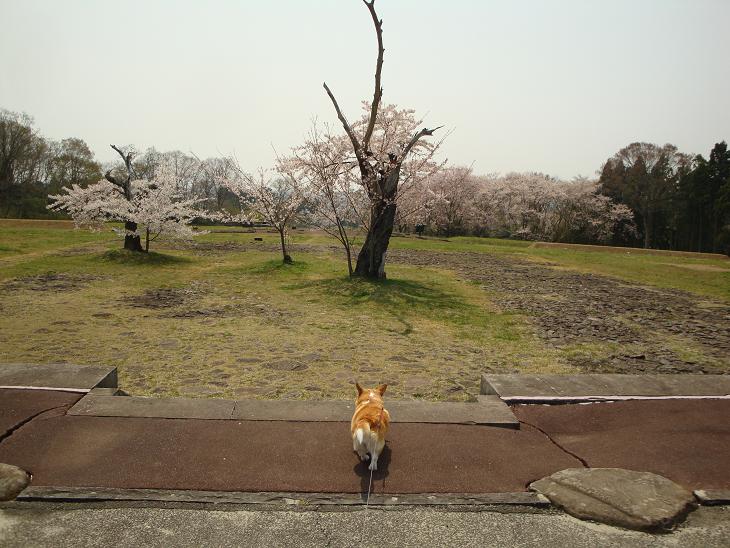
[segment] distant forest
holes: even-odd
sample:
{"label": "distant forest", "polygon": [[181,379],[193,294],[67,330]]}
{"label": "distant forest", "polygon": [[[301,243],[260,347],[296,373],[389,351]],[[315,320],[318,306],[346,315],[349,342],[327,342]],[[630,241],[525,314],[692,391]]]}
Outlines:
{"label": "distant forest", "polygon": [[[397,228],[450,236],[471,234],[515,238],[543,239],[573,243],[603,243],[625,246],[689,251],[730,253],[730,153],[724,140],[714,145],[707,157],[683,153],[671,144],[632,143],[606,159],[596,180],[559,181],[540,174],[510,174],[504,177],[454,176],[453,168],[435,176],[432,186],[427,180],[424,192],[439,191],[442,200],[398,219]],[[35,127],[30,116],[0,109],[0,218],[63,218],[47,209],[50,195],[58,194],[63,187],[74,185],[86,186],[103,178],[105,171],[118,166],[98,163],[84,139],[72,138],[55,141],[44,138]],[[210,210],[232,209],[238,200],[218,182],[227,175],[228,164],[224,158],[199,159],[178,151],[162,153],[151,148],[135,158],[135,174],[142,179],[161,162],[174,163],[184,183],[183,194],[200,198]],[[494,201],[513,199],[521,193],[521,210],[507,210]],[[611,228],[602,235],[596,229],[599,214],[611,219]],[[541,200],[530,199],[531,187]],[[591,208],[582,217],[575,212],[582,209]],[[553,219],[569,219],[568,226]],[[553,228],[547,228],[546,219],[552,219]],[[439,207],[445,211],[441,216],[436,214]],[[562,212],[569,210],[573,213],[566,217]]]}

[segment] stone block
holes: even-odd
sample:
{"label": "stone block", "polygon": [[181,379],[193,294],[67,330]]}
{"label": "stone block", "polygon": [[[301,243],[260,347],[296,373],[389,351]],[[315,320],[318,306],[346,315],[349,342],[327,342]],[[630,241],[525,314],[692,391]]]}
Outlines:
{"label": "stone block", "polygon": [[696,506],[693,494],[683,487],[662,476],[647,472],[640,472],[616,468],[574,468],[563,470],[530,484],[530,489],[543,494],[554,504],[575,517],[632,529],[649,531],[668,530]]}

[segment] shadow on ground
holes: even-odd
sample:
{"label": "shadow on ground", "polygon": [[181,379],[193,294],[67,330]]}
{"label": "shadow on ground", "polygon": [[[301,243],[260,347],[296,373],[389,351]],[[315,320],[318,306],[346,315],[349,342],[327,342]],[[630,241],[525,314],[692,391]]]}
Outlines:
{"label": "shadow on ground", "polygon": [[378,460],[378,470],[372,472],[372,487],[370,484],[371,472],[368,467],[370,460],[358,462],[353,468],[354,473],[360,477],[360,494],[363,501],[367,499],[369,487],[371,494],[376,492],[376,482],[382,481],[382,487],[381,492],[385,487],[385,478],[389,475],[388,468],[391,458],[391,451],[386,442],[386,445]]}

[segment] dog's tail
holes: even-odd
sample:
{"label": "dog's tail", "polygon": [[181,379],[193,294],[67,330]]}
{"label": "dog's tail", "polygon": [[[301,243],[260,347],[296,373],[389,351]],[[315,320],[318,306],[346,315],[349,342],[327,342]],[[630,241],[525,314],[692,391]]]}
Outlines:
{"label": "dog's tail", "polygon": [[378,430],[372,430],[369,422],[364,420],[358,423],[356,428],[355,435],[357,442],[367,450],[372,456],[378,447]]}
{"label": "dog's tail", "polygon": [[364,440],[368,440],[370,437],[370,424],[366,421],[360,421],[357,426],[355,433],[356,438],[359,444],[363,444]]}

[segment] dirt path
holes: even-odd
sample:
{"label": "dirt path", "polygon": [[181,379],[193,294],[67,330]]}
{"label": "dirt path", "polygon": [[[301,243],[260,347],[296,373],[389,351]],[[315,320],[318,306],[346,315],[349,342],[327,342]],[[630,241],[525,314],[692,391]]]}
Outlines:
{"label": "dirt path", "polygon": [[539,336],[551,345],[559,348],[573,345],[600,346],[599,352],[578,352],[568,360],[589,372],[664,372],[721,373],[730,371],[730,306],[681,291],[644,287],[601,276],[562,270],[509,257],[477,253],[445,253],[424,251],[392,250],[388,257],[393,262],[452,269],[468,280],[479,283],[503,309],[519,311],[529,318]]}

